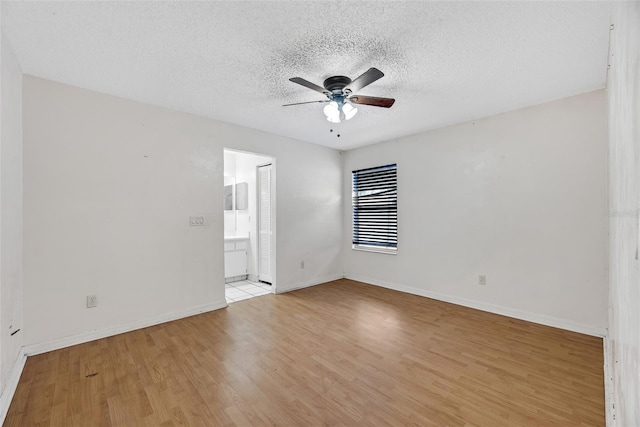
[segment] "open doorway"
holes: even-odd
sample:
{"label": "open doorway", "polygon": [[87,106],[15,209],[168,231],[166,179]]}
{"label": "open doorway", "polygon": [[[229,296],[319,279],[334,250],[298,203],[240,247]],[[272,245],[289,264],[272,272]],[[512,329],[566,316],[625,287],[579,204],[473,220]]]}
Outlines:
{"label": "open doorway", "polygon": [[224,149],[224,235],[225,295],[228,303],[233,303],[275,292],[275,199],[274,195],[275,161],[272,157],[258,154]]}

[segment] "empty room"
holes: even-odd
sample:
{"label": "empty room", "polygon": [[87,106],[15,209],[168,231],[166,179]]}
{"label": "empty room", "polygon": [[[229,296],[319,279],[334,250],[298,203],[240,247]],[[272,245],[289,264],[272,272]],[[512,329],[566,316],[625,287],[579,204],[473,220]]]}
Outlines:
{"label": "empty room", "polygon": [[581,426],[640,427],[640,1],[541,1],[1,1],[0,12],[0,424],[7,426]]}

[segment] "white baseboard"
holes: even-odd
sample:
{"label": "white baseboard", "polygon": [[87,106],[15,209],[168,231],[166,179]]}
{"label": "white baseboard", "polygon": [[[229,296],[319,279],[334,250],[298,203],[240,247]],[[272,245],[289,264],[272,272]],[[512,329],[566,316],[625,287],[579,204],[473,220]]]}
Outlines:
{"label": "white baseboard", "polygon": [[163,314],[155,317],[131,322],[121,325],[114,326],[82,333],[53,340],[47,342],[29,345],[23,347],[24,353],[28,356],[35,355],[75,345],[132,331],[187,317],[227,307],[227,300],[223,300],[207,304],[197,306],[181,311]]}
{"label": "white baseboard", "polygon": [[300,282],[289,285],[285,287],[277,285],[276,289],[276,293],[280,294],[309,287],[328,282],[341,279],[344,277],[343,274],[336,274],[304,282]]}
{"label": "white baseboard", "polygon": [[607,329],[580,324],[564,319],[524,311],[467,299],[426,290],[397,284],[345,273],[345,278],[412,294],[455,304],[505,316],[553,327],[598,337],[604,337]]}
{"label": "white baseboard", "polygon": [[0,425],[3,425],[12,400],[17,388],[19,381],[21,375],[25,365],[27,357],[24,351],[24,347],[21,348],[12,370],[9,376],[6,384],[0,395]]}
{"label": "white baseboard", "polygon": [[610,336],[607,334],[604,338],[604,379],[605,401],[606,427],[613,427],[616,425],[615,420],[614,392],[613,377],[613,360],[611,360],[612,353]]}

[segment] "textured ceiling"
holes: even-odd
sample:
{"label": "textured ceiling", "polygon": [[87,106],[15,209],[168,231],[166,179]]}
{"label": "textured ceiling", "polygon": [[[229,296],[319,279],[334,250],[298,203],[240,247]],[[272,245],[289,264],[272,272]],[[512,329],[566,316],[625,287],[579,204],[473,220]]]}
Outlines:
{"label": "textured ceiling", "polygon": [[[179,110],[335,148],[348,149],[601,88],[605,86],[610,6],[608,2],[161,2],[2,2],[2,23],[24,73],[135,100]],[[357,117],[335,126],[325,120],[321,103],[282,108],[285,103],[319,100],[324,96],[287,80],[297,75],[320,85],[326,77],[339,74],[354,78],[372,66],[381,69],[386,76],[362,90],[359,94],[397,98],[391,110],[361,105]]]}

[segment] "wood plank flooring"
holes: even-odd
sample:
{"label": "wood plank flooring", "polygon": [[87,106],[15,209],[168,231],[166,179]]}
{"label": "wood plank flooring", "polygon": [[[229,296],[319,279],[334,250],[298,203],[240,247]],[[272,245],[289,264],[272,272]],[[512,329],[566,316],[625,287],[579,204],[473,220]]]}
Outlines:
{"label": "wood plank flooring", "polygon": [[411,426],[541,426],[604,425],[603,356],[601,339],[543,326],[347,280],[341,280],[281,295],[269,295],[235,303],[228,308],[28,358],[5,424],[9,426],[45,425],[58,426],[175,426],[180,425],[233,426]]}

